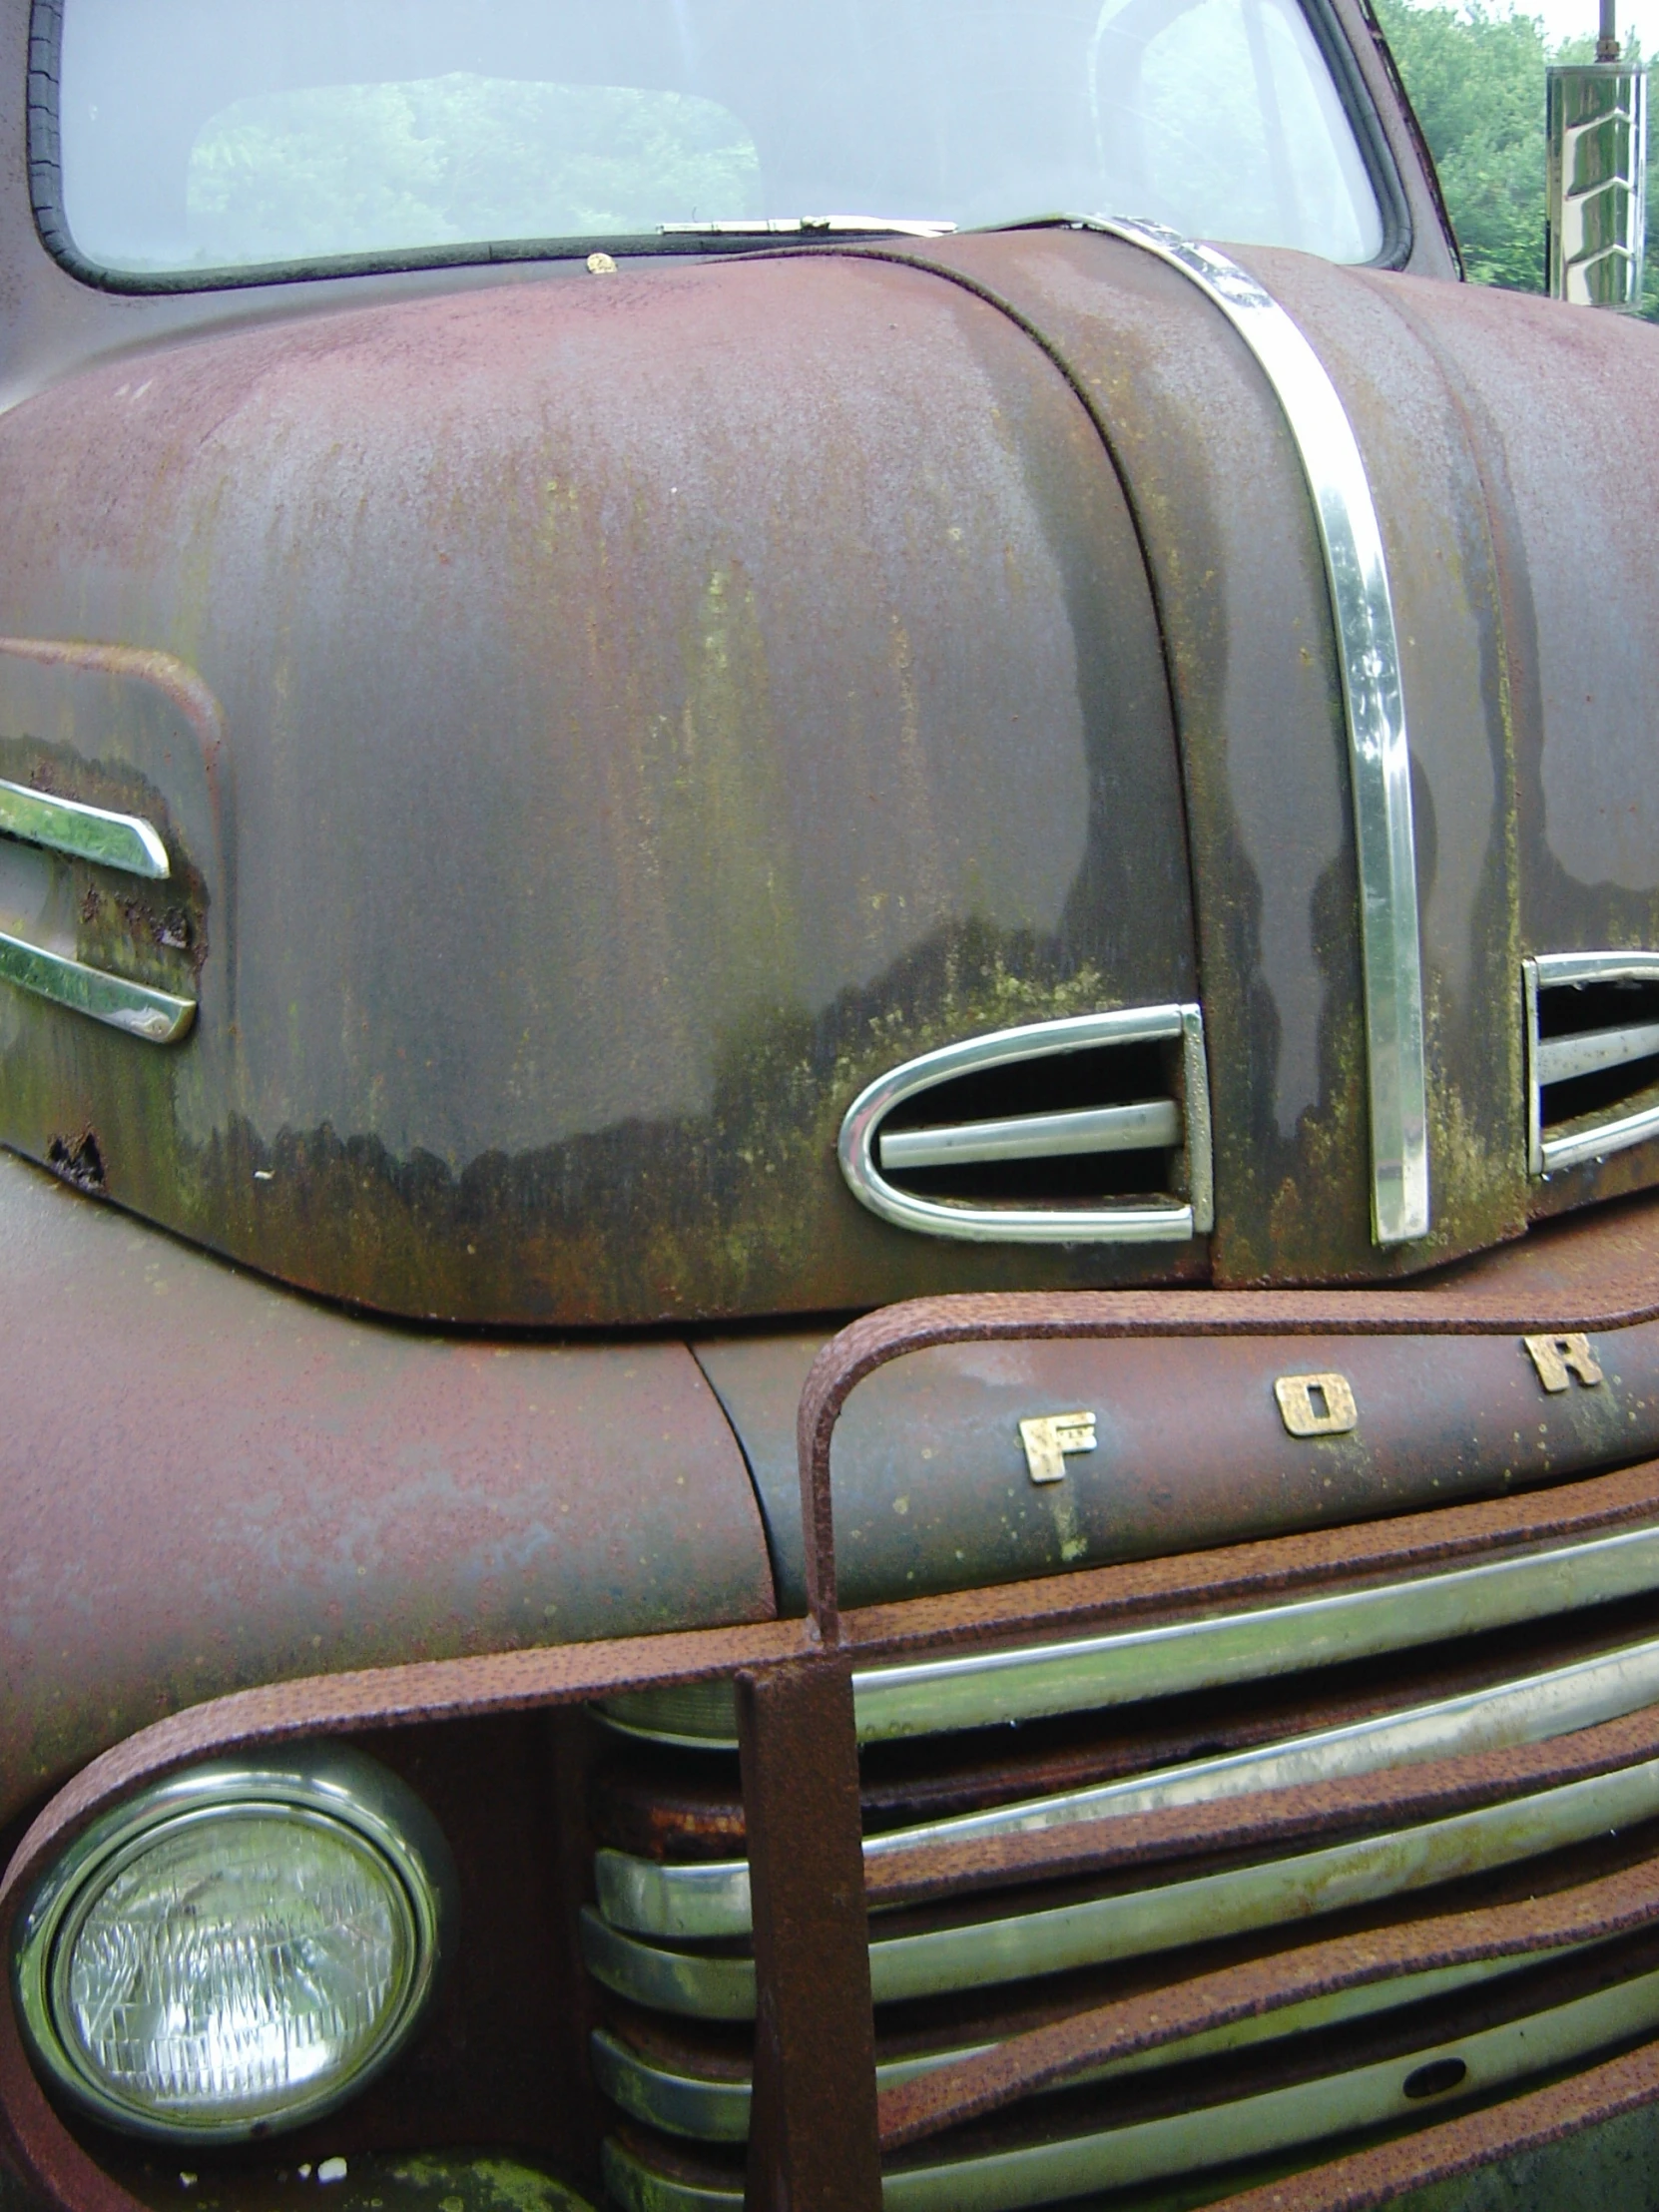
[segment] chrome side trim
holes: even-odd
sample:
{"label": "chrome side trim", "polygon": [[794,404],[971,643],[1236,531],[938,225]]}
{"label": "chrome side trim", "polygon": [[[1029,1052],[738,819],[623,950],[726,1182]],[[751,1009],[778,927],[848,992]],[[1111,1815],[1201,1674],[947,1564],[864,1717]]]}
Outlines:
{"label": "chrome side trim", "polygon": [[[1659,1639],[1516,1681],[1228,1755],[1193,1761],[1108,1784],[1012,1803],[865,1838],[865,1862],[899,1859],[920,1848],[1203,1804],[1428,1761],[1543,1741],[1628,1714],[1659,1700]],[[612,1927],[673,1941],[747,1936],[752,1925],[748,1862],[662,1863],[603,1848],[594,1856],[600,1907]]]}
{"label": "chrome side trim", "polygon": [[[1649,1974],[1563,2005],[1358,2069],[1115,2129],[1026,2145],[980,2157],[890,2170],[883,2176],[883,2212],[1004,2212],[1191,2173],[1400,2120],[1425,2124],[1446,2110],[1650,2031],[1659,2021],[1659,1974]],[[608,2137],[603,2152],[606,2189],[624,2212],[741,2212],[743,2191],[700,2187],[655,2172],[637,2153]],[[1464,2070],[1454,2090],[1427,2100],[1407,2096],[1405,2083],[1429,2064],[1458,2061]]]}
{"label": "chrome side trim", "polygon": [[152,824],[140,818],[114,813],[0,780],[0,833],[129,873],[155,879],[170,877],[170,862],[164,842]]}
{"label": "chrome side trim", "polygon": [[917,1661],[855,1673],[854,1690],[860,1742],[943,1732],[1085,1708],[1096,1708],[1334,1664],[1546,1616],[1659,1588],[1659,1527],[1644,1528],[1439,1574],[1292,1603],[1057,1644]]}
{"label": "chrome side trim", "polygon": [[876,1147],[882,1169],[893,1170],[1047,1157],[1083,1156],[1098,1153],[1172,1148],[1182,1141],[1182,1119],[1174,1100],[1160,1099],[1119,1106],[879,1134]]}
{"label": "chrome side trim", "polygon": [[192,1027],[198,1002],[169,994],[82,963],[0,931],[0,979],[32,994],[104,1023],[151,1044],[168,1045],[181,1041]]}
{"label": "chrome side trim", "polygon": [[[1569,954],[1539,955],[1522,962],[1528,1059],[1528,1165],[1531,1176],[1543,1176],[1635,1146],[1659,1135],[1659,1101],[1621,1112],[1614,1107],[1603,1117],[1553,1136],[1543,1133],[1541,1093],[1544,1085],[1629,1062],[1659,1050],[1659,1030],[1642,1027],[1595,1031],[1546,1040],[1540,1037],[1539,1001],[1542,990],[1586,984],[1632,982],[1659,984],[1659,952],[1606,950]],[[1595,1058],[1597,1047],[1630,1046]]]}
{"label": "chrome side trim", "polygon": [[[1201,1011],[1196,1005],[1173,1004],[1161,1007],[1125,1009],[1024,1026],[980,1036],[920,1056],[872,1082],[853,1102],[842,1121],[838,1150],[843,1175],[854,1194],[869,1210],[905,1229],[970,1241],[1063,1244],[1185,1242],[1213,1226],[1213,1172],[1209,1155],[1210,1126]],[[880,1122],[895,1106],[943,1081],[1008,1063],[1038,1059],[1102,1046],[1180,1039],[1188,1098],[1186,1129],[1190,1198],[1087,1208],[990,1208],[930,1201],[899,1190],[887,1182],[875,1157]]]}
{"label": "chrome side trim", "polygon": [[[1107,2063],[1065,2084],[1071,2088],[1242,2049],[1319,2028],[1326,2028],[1459,1990],[1535,1963],[1531,1958],[1500,1958],[1427,1970],[1294,2004]],[[715,2077],[673,2070],[645,2055],[604,2027],[590,2037],[595,2073],[602,2091],[624,2110],[649,2125],[696,2140],[735,2142],[748,2140],[752,2091],[750,2077]],[[996,2046],[986,2043],[957,2045],[928,2054],[877,2064],[876,2079],[881,2091]]]}
{"label": "chrome side trim", "polygon": [[1430,1226],[1423,1007],[1409,757],[1397,641],[1382,541],[1363,457],[1336,386],[1301,330],[1268,291],[1227,256],[1152,223],[1098,218],[1088,225],[1154,255],[1201,288],[1242,336],[1272,386],[1302,461],[1318,521],[1337,633],[1347,720],[1360,888],[1371,1121],[1374,1238],[1383,1247],[1425,1236]]}
{"label": "chrome side trim", "polygon": [[[1532,1859],[1659,1814],[1659,1760],[1456,1815],[1255,1865],[995,1919],[871,1938],[869,1950],[873,2000],[879,2004],[945,1994],[1145,1956],[1195,1940],[1272,1929],[1293,1929],[1325,1915]],[[671,1950],[613,1931],[592,1908],[584,1908],[581,1931],[583,1957],[596,1978],[619,1994],[652,2008],[704,2018],[752,2019],[757,1995],[752,1957]]]}

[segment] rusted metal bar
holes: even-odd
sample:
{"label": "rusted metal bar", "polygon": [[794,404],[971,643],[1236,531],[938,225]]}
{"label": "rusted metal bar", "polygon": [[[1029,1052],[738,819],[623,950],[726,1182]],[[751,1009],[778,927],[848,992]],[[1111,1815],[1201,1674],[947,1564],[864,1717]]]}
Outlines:
{"label": "rusted metal bar", "polygon": [[901,1856],[872,1858],[865,1877],[870,1903],[911,1904],[947,1894],[953,1897],[1034,1880],[1052,1880],[1218,1852],[1273,1851],[1300,1839],[1384,1826],[1392,1829],[1571,1782],[1659,1756],[1659,1709],[1649,1707],[1621,1719],[1535,1744],[1262,1793],[1244,1801],[1235,1799],[922,1847]]}
{"label": "rusted metal bar", "polygon": [[1659,2043],[1648,2043],[1622,2056],[1534,2092],[1395,2139],[1351,2156],[1219,2201],[1211,2212],[1372,2212],[1410,2190],[1468,2174],[1483,2165],[1529,2152],[1653,2102],[1659,2095]]}
{"label": "rusted metal bar", "polygon": [[746,2200],[747,2212],[880,2212],[881,2188],[876,2126],[873,2029],[850,1661],[825,1657],[738,1676],[740,1754],[749,1845],[758,1986],[753,2107]]}
{"label": "rusted metal bar", "polygon": [[1659,1864],[1651,1860],[1580,1888],[1522,1902],[1370,1931],[1232,1966],[1156,1992],[1144,1992],[1010,2038],[988,2051],[913,2077],[880,2095],[878,2107],[882,2150],[895,2150],[1038,2092],[1059,2086],[1104,2063],[1312,1998],[1417,1971],[1499,1957],[1518,1957],[1634,1932],[1659,1922]]}

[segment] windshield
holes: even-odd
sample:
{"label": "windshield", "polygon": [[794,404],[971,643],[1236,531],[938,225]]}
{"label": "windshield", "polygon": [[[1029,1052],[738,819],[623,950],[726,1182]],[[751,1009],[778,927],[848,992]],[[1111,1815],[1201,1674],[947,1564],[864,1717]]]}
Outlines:
{"label": "windshield", "polygon": [[621,239],[668,245],[662,226],[860,216],[982,228],[1063,212],[1149,216],[1193,237],[1289,245],[1351,263],[1376,257],[1383,235],[1376,196],[1331,76],[1297,0],[65,0],[59,121],[62,223],[86,263],[140,277],[298,263],[534,240],[562,249]]}

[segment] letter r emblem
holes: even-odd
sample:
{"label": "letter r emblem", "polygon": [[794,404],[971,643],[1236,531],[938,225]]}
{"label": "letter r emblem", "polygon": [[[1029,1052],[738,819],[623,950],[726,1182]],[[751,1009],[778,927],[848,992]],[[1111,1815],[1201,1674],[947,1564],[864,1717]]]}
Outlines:
{"label": "letter r emblem", "polygon": [[1581,1333],[1527,1336],[1522,1341],[1545,1391],[1554,1394],[1569,1390],[1571,1376],[1576,1375],[1581,1385],[1591,1388],[1604,1382],[1604,1375],[1593,1353],[1587,1336]]}

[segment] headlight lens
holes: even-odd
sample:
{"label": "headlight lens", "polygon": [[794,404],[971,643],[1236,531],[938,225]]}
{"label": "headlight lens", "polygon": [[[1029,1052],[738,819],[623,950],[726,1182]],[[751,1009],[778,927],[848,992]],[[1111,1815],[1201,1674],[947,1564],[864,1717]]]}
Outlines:
{"label": "headlight lens", "polygon": [[406,2039],[430,1994],[439,1960],[450,1872],[442,1841],[418,1800],[382,1768],[349,1752],[330,1750],[282,1767],[212,1766],[165,1784],[97,1824],[46,1879],[22,1917],[13,1973],[20,2007],[36,2056],[63,2089],[115,2126],[172,2140],[233,2139],[300,2123],[355,2093]]}

